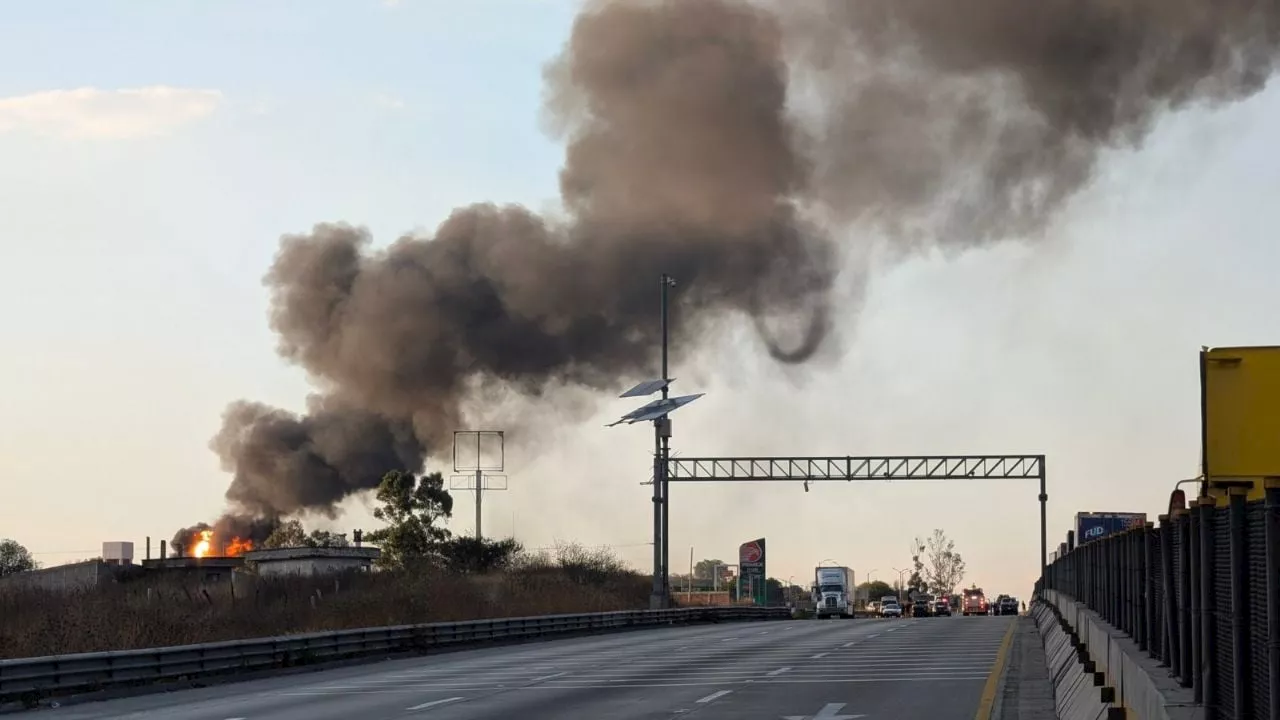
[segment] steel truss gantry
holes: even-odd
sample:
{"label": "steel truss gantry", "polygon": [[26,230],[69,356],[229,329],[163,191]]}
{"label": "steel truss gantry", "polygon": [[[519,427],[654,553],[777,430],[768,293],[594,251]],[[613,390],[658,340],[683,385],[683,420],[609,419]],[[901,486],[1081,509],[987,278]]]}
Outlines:
{"label": "steel truss gantry", "polygon": [[1041,560],[1042,578],[1047,562],[1047,499],[1045,454],[1033,455],[957,455],[781,457],[687,457],[666,459],[665,480],[670,483],[725,482],[803,482],[807,491],[809,483],[837,481],[956,480],[1039,480]]}

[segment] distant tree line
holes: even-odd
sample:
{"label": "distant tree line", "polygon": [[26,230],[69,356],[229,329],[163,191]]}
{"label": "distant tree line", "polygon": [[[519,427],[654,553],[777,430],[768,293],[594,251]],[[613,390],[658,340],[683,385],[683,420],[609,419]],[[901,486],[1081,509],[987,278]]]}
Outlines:
{"label": "distant tree line", "polygon": [[37,565],[31,552],[25,547],[13,539],[0,539],[0,577],[12,574],[36,569]]}

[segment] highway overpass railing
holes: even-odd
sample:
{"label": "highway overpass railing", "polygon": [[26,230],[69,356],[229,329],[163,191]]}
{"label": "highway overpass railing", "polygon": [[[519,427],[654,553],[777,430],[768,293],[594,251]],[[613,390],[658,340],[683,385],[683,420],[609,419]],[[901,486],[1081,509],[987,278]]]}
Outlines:
{"label": "highway overpass railing", "polygon": [[1203,707],[1204,718],[1232,719],[1257,718],[1280,720],[1280,481],[1267,480],[1264,500],[1248,501],[1245,488],[1232,488],[1220,497],[1199,498],[1189,509],[1177,509],[1153,523],[1074,547],[1047,566],[1042,586],[1074,599],[1132,638],[1139,650],[1156,659],[1182,687],[1192,689],[1195,703]]}
{"label": "highway overpass railing", "polygon": [[265,669],[298,666],[330,661],[478,644],[689,623],[790,618],[788,608],[737,606],[574,614],[380,627],[169,647],[5,660],[0,660],[0,701],[19,701],[31,704],[43,697]]}

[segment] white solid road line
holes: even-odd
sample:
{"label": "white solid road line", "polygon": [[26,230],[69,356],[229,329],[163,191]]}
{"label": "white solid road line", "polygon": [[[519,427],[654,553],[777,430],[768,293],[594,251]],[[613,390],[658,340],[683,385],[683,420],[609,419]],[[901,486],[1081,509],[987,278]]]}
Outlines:
{"label": "white solid road line", "polygon": [[409,711],[415,711],[458,701],[465,699],[459,696],[428,702],[414,706],[407,709]]}
{"label": "white solid road line", "polygon": [[540,682],[564,676],[569,674],[568,670],[556,673],[542,676],[533,678],[528,682]]}
{"label": "white solid road line", "polygon": [[730,694],[733,690],[722,690],[704,697],[696,701],[698,704],[706,704],[726,695]]}
{"label": "white solid road line", "polygon": [[782,674],[791,670],[791,667],[782,667],[767,673],[767,676],[774,677]]}

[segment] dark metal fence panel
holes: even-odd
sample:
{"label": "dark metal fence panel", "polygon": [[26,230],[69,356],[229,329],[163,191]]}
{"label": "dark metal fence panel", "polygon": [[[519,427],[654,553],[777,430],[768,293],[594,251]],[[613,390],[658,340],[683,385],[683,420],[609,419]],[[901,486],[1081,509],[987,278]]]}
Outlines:
{"label": "dark metal fence panel", "polygon": [[1148,531],[1148,541],[1150,545],[1149,556],[1148,580],[1151,599],[1150,625],[1148,631],[1149,651],[1153,657],[1163,658],[1166,651],[1164,593],[1164,561],[1161,530],[1158,526]]}
{"label": "dark metal fence panel", "polygon": [[1252,691],[1252,717],[1261,720],[1269,719],[1270,691],[1268,680],[1268,641],[1265,508],[1263,501],[1250,502],[1247,508],[1247,541],[1249,561],[1248,589],[1249,593],[1250,676]]}
{"label": "dark metal fence panel", "polygon": [[1193,662],[1196,655],[1194,645],[1199,642],[1195,637],[1192,608],[1191,537],[1191,516],[1189,511],[1183,510],[1176,513],[1175,536],[1177,543],[1177,558],[1178,608],[1177,623],[1180,656],[1179,665],[1181,672],[1179,679],[1183,687],[1192,687],[1194,680],[1194,669]]}
{"label": "dark metal fence panel", "polygon": [[1263,501],[1245,502],[1243,492],[1233,488],[1230,507],[1218,507],[1207,499],[1200,499],[1191,510],[1177,510],[1151,524],[1074,547],[1047,569],[1045,587],[1068,593],[1098,612],[1106,622],[1130,635],[1140,649],[1169,667],[1170,674],[1192,690],[1197,702],[1203,700],[1205,718],[1280,720],[1280,638],[1271,632],[1280,617],[1280,479],[1267,486],[1274,506],[1271,532],[1268,536],[1268,509]]}
{"label": "dark metal fence panel", "polygon": [[1213,623],[1213,631],[1215,642],[1211,680],[1214,684],[1214,698],[1218,707],[1217,718],[1235,718],[1236,705],[1232,680],[1233,672],[1233,641],[1231,629],[1231,590],[1230,525],[1228,509],[1224,507],[1212,508],[1213,577],[1212,582],[1214,602],[1211,613],[1206,619]]}

